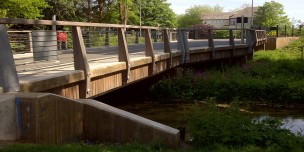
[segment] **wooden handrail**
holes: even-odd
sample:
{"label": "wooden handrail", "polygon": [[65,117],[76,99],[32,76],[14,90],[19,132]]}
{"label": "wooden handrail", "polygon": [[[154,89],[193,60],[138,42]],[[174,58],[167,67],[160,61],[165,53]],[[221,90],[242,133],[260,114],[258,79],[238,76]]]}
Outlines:
{"label": "wooden handrail", "polygon": [[88,27],[106,27],[121,28],[125,28],[144,29],[153,29],[158,30],[163,29],[159,27],[143,26],[125,25],[113,24],[95,23],[76,22],[66,21],[61,21],[43,20],[38,20],[20,19],[4,18],[0,18],[0,24],[18,24],[37,25],[47,25],[52,26],[50,25],[63,26],[69,26]]}

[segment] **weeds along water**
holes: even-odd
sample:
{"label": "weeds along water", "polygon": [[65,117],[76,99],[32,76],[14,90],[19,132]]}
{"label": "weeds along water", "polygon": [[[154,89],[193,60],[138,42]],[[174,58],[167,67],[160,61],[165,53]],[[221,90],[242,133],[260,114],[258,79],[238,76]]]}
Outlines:
{"label": "weeds along water", "polygon": [[218,102],[229,102],[237,100],[237,101],[246,102],[252,101],[273,104],[304,104],[304,61],[301,57],[300,44],[298,41],[303,41],[303,37],[284,49],[271,51],[257,51],[254,55],[254,59],[245,65],[234,67],[223,67],[219,70],[217,69],[205,71],[201,70],[184,70],[183,75],[161,80],[151,88],[151,92],[156,96],[160,98],[170,98],[184,100],[203,100],[210,97],[214,98]]}

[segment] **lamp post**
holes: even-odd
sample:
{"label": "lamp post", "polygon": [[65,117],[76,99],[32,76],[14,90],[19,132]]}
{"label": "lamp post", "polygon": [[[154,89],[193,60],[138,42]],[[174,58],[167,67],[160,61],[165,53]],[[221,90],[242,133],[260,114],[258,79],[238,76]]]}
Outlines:
{"label": "lamp post", "polygon": [[141,28],[142,22],[141,24],[142,20],[142,5],[141,0],[140,1],[140,37],[141,35]]}

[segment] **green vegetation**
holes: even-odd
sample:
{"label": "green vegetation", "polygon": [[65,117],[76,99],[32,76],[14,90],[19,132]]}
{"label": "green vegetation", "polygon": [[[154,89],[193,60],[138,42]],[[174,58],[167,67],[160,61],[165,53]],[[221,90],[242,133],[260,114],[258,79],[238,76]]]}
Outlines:
{"label": "green vegetation", "polygon": [[191,142],[195,149],[204,149],[212,151],[229,151],[233,150],[242,151],[277,151],[275,152],[284,151],[300,151],[304,149],[304,138],[291,133],[289,130],[280,128],[281,122],[274,118],[270,118],[262,120],[256,120],[248,115],[241,114],[238,107],[232,104],[230,108],[222,110],[217,107],[211,101],[203,111],[199,106],[195,106],[189,118],[189,123],[190,137],[192,138]]}
{"label": "green vegetation", "polygon": [[45,145],[25,144],[15,144],[3,146],[0,145],[0,151],[3,152],[147,152],[168,151],[174,151],[172,150],[167,150],[165,149],[158,143],[153,144],[149,145],[143,145],[136,143],[130,143],[132,144],[119,145],[121,144],[103,145],[97,145],[77,144],[57,145]]}
{"label": "green vegetation", "polygon": [[214,97],[218,102],[230,102],[234,100],[243,101],[248,101],[272,103],[279,103],[283,104],[288,103],[303,103],[304,99],[304,69],[303,71],[304,62],[301,58],[301,52],[299,49],[302,45],[304,41],[304,38],[299,39],[301,40],[296,41],[289,46],[281,50],[269,51],[259,51],[254,53],[254,60],[249,62],[247,65],[243,65],[241,68],[237,67],[223,67],[219,70],[211,70],[202,72],[198,71],[197,72],[185,71],[183,75],[169,79],[162,80],[156,84],[151,89],[152,92],[159,97],[172,98],[186,100],[203,100],[210,97]]}
{"label": "green vegetation", "polygon": [[[257,26],[266,27],[277,27],[275,26],[279,25],[279,35],[285,35],[285,25],[286,27],[286,33],[287,35],[291,35],[292,31],[292,27],[291,26],[292,24],[289,19],[284,10],[284,6],[283,5],[279,3],[274,1],[269,1],[271,2],[265,2],[263,6],[259,7],[258,11],[255,14],[255,20],[254,24]],[[275,31],[269,31],[268,34],[272,36],[275,36]]]}
{"label": "green vegetation", "polygon": [[260,6],[257,13],[256,11],[255,18],[255,23],[257,26],[272,27],[277,25],[282,26],[286,25],[290,26],[291,24],[288,17],[284,11],[284,7],[283,5],[279,3],[274,1],[269,1],[271,2],[265,2],[263,6],[261,8]]}
{"label": "green vegetation", "polygon": [[201,22],[201,18],[202,14],[214,12],[221,12],[223,11],[223,7],[221,7],[218,5],[214,6],[214,7],[207,5],[196,5],[186,10],[185,14],[179,15],[177,19],[178,27],[185,27],[187,28],[193,26],[191,25],[200,24]]}
{"label": "green vegetation", "polygon": [[1,0],[0,5],[0,17],[15,18],[35,19],[42,17],[43,17],[42,10],[43,9],[48,7],[48,4],[43,0]]}
{"label": "green vegetation", "polygon": [[140,21],[142,26],[176,27],[177,25],[176,15],[170,7],[170,4],[165,0],[120,0],[116,1],[112,0],[42,0],[1,0],[0,5],[0,17],[14,18],[37,19],[42,19],[51,20],[54,14],[56,15],[58,20],[67,21],[80,21],[85,22],[108,23],[117,24],[140,25]]}

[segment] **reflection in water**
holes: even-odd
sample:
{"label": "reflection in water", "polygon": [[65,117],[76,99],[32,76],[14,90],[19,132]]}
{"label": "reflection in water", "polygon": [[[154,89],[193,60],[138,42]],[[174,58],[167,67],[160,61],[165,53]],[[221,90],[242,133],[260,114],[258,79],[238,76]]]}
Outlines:
{"label": "reflection in water", "polygon": [[289,117],[285,118],[282,121],[284,125],[282,127],[290,130],[294,133],[296,134],[299,133],[302,135],[304,135],[304,119],[295,118]]}
{"label": "reflection in water", "polygon": [[267,115],[264,115],[256,117],[257,120],[260,121],[267,118],[277,118],[284,124],[280,127],[282,128],[290,130],[293,133],[297,135],[303,135],[304,137],[304,119],[302,118],[293,117],[285,115],[279,115],[271,116]]}

